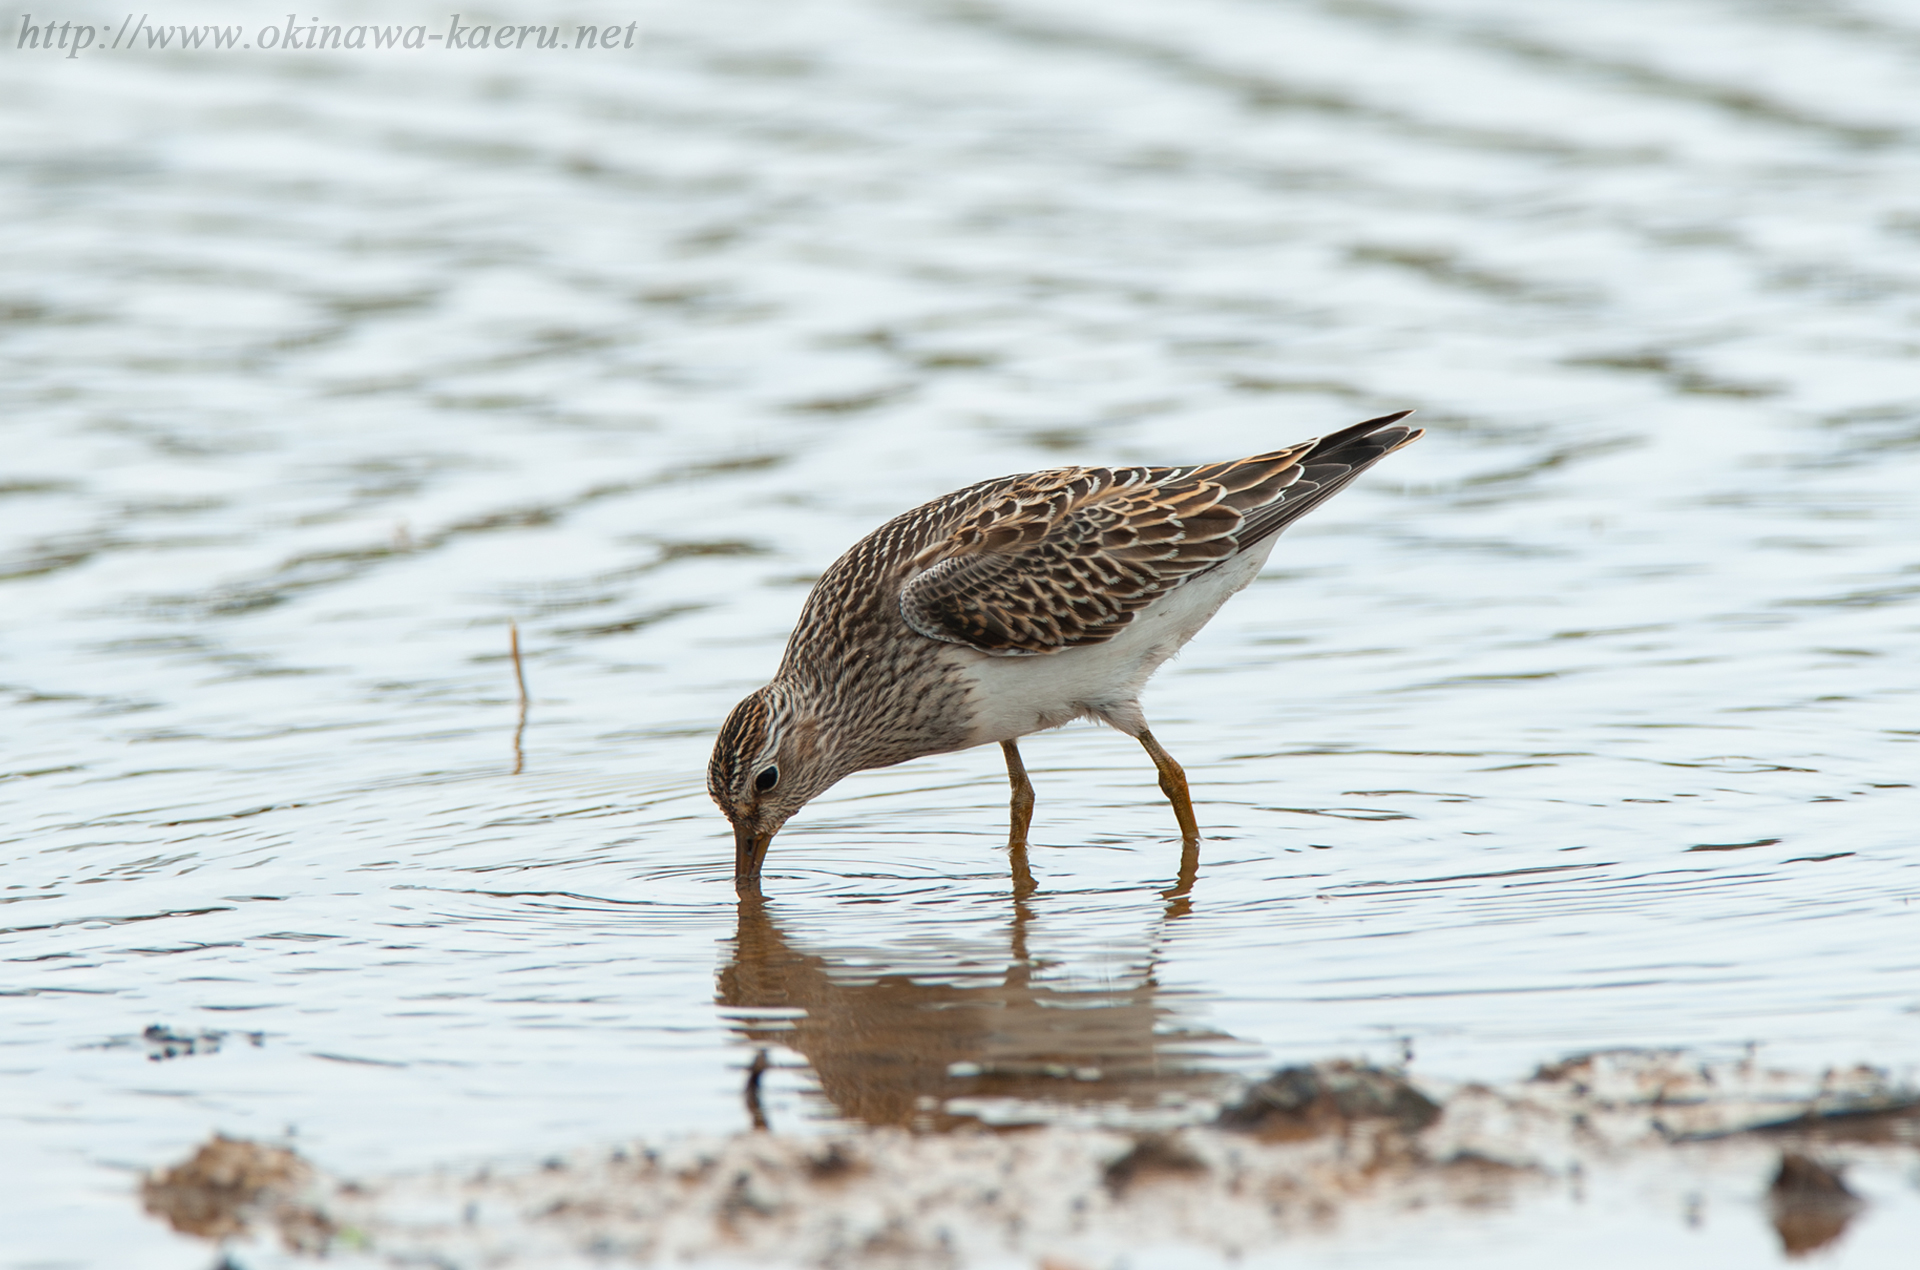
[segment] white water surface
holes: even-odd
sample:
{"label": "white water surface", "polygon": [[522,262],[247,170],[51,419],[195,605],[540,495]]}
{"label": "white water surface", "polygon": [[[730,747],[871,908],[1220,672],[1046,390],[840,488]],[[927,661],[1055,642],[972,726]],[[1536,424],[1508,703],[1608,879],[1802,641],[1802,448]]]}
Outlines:
{"label": "white water surface", "polygon": [[[731,839],[702,786],[713,728],[772,668],[811,577],[886,516],[977,478],[1067,463],[1204,461],[1248,454],[1410,406],[1430,432],[1287,535],[1268,569],[1148,690],[1154,731],[1189,770],[1206,839],[1188,902],[1168,902],[1180,854],[1148,761],[1129,739],[1083,725],[1032,740],[1036,896],[1011,902],[998,751],[935,758],[846,780],[777,838],[767,866],[772,935],[848,1016],[938,1031],[957,1000],[1081,1021],[993,1040],[984,1062],[1084,1050],[1082,1079],[1031,1070],[1013,1093],[954,1075],[952,1114],[1095,1118],[1204,1103],[1223,1077],[1335,1056],[1401,1061],[1431,1080],[1510,1079],[1571,1052],[1625,1044],[1744,1050],[1785,1066],[1920,1065],[1920,8],[1907,0],[1620,0],[1557,6],[1508,0],[739,0],[648,6],[633,50],[37,53],[0,38],[0,884],[0,1267],[203,1267],[209,1255],[139,1216],[130,1181],[215,1132],[292,1140],[336,1173],[539,1156],[588,1141],[744,1127],[744,1065],[789,1013],[721,986],[736,958]],[[850,1112],[827,1088],[826,1051],[776,1046],[766,1105],[776,1128],[803,1132]],[[518,622],[532,699],[517,776],[508,621]],[[344,6],[325,20],[446,23],[438,9]],[[205,4],[165,20],[257,23],[253,10]],[[141,1035],[154,1024],[207,1048],[168,1059]]]}

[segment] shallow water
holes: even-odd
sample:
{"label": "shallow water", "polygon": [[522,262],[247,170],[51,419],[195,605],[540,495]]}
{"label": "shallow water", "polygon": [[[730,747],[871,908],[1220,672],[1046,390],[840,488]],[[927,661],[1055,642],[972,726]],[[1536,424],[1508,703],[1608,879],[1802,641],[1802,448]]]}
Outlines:
{"label": "shallow water", "polygon": [[[538,1153],[605,1136],[742,1127],[746,1063],[773,1042],[763,1110],[788,1131],[847,1115],[891,1123],[1176,1117],[1234,1076],[1286,1060],[1362,1055],[1438,1078],[1508,1078],[1573,1050],[1637,1043],[1920,1070],[1919,750],[1920,450],[1920,11],[1911,4],[1434,2],[742,3],[656,7],[635,51],[6,55],[0,80],[0,335],[8,451],[0,464],[0,926],[7,1266],[200,1265],[135,1214],[126,1172],[174,1158],[211,1130],[277,1136],[344,1172]],[[1268,569],[1149,689],[1154,731],[1190,772],[1206,837],[1190,889],[1148,761],[1127,738],[1079,725],[1024,746],[1038,792],[1031,900],[1009,898],[1000,757],[980,750],[849,778],[775,840],[763,913],[735,908],[729,836],[701,787],[713,727],[771,669],[812,575],[886,516],[970,480],[1068,462],[1198,461],[1250,453],[1410,406],[1430,432],[1288,535]],[[518,622],[531,696],[518,775],[508,621]]]}

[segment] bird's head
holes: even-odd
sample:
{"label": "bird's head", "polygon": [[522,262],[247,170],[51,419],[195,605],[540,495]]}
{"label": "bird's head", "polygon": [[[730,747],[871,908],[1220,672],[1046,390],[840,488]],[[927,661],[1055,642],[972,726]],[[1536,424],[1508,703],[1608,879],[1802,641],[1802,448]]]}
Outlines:
{"label": "bird's head", "polygon": [[772,837],[795,812],[845,774],[835,768],[822,747],[818,719],[795,695],[776,684],[756,690],[735,707],[718,734],[708,770],[708,791],[734,827],[736,839],[736,888],[743,893],[757,892],[760,867]]}

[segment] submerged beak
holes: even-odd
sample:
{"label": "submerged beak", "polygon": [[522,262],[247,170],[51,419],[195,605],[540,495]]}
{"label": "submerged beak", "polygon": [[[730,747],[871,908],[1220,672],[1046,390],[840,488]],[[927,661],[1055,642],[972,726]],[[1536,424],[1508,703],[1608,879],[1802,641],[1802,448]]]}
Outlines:
{"label": "submerged beak", "polygon": [[736,893],[743,895],[757,895],[759,891],[759,880],[760,868],[774,833],[755,834],[747,828],[736,826],[736,864],[735,877]]}

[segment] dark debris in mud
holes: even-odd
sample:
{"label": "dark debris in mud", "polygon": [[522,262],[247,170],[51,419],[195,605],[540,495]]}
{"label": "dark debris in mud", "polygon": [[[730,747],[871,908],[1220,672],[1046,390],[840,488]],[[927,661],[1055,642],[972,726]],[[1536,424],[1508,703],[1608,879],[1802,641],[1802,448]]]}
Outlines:
{"label": "dark debris in mud", "polygon": [[1306,1139],[1344,1131],[1363,1121],[1384,1121],[1403,1134],[1418,1134],[1441,1116],[1441,1107],[1398,1074],[1388,1070],[1340,1062],[1311,1066],[1294,1066],[1281,1069],[1249,1089],[1240,1099],[1223,1109],[1215,1123],[1221,1129],[1251,1133],[1269,1142]]}
{"label": "dark debris in mud", "polygon": [[1129,1150],[1106,1166],[1101,1178],[1109,1191],[1118,1196],[1139,1182],[1156,1178],[1195,1178],[1208,1173],[1208,1164],[1185,1147],[1172,1135],[1151,1134],[1140,1137]]}

